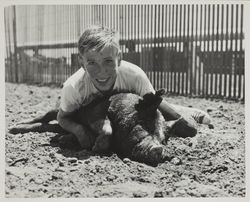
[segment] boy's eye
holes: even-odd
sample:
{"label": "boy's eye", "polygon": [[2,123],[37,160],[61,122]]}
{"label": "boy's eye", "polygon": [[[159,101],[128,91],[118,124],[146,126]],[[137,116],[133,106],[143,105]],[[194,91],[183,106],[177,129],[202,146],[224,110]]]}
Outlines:
{"label": "boy's eye", "polygon": [[94,65],[96,63],[94,61],[90,61],[89,60],[88,65]]}
{"label": "boy's eye", "polygon": [[104,61],[107,63],[113,63],[113,60],[109,59]]}

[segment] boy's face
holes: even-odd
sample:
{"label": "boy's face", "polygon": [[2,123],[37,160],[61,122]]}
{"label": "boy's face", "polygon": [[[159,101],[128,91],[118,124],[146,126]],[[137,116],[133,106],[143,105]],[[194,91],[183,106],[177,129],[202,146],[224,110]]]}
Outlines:
{"label": "boy's face", "polygon": [[81,64],[89,74],[94,85],[97,89],[104,92],[104,91],[108,91],[112,89],[114,84],[116,80],[117,75],[116,68],[119,64],[119,55],[118,51],[116,47],[106,47],[104,48],[98,52],[94,50],[90,50],[84,53],[80,59]]}

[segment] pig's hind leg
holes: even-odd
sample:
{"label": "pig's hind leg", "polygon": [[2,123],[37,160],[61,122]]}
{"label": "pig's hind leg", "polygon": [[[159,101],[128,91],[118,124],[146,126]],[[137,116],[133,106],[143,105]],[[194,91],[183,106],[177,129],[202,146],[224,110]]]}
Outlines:
{"label": "pig's hind leg", "polygon": [[16,124],[16,125],[10,128],[9,127],[9,132],[13,134],[33,132],[53,132],[57,133],[64,134],[67,132],[61,128],[59,124],[55,123],[56,124],[48,124],[50,121],[55,120],[57,116],[58,110],[51,110],[44,115],[37,117],[33,119],[25,120]]}
{"label": "pig's hind leg", "polygon": [[14,134],[22,133],[20,134],[22,134],[30,132],[36,132],[40,133],[45,132],[51,132],[63,134],[66,134],[66,131],[64,129],[63,130],[59,124],[55,124],[41,123],[36,123],[32,124],[22,124],[12,127],[9,128],[9,133]]}
{"label": "pig's hind leg", "polygon": [[58,109],[55,109],[51,110],[45,114],[38,117],[32,119],[28,119],[21,121],[17,123],[16,124],[16,125],[25,124],[41,123],[47,123],[49,122],[57,119],[57,115],[59,111]]}

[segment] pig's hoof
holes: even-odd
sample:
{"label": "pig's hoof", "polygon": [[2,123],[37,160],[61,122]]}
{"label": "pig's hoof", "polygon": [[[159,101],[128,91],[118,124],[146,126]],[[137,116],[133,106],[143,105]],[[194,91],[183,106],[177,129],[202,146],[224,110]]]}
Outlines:
{"label": "pig's hoof", "polygon": [[97,137],[96,140],[95,144],[92,149],[93,152],[102,153],[103,153],[107,152],[110,148],[111,144],[111,140],[112,136],[110,135],[101,135]]}
{"label": "pig's hoof", "polygon": [[9,130],[9,133],[14,134],[20,133],[20,130],[16,127],[13,127],[9,128],[8,132]]}
{"label": "pig's hoof", "polygon": [[33,128],[32,127],[31,125],[21,124],[23,125],[16,125],[12,127],[10,127],[8,131],[10,131],[8,132],[12,134],[16,134],[21,133],[22,134],[30,131],[28,130]]}

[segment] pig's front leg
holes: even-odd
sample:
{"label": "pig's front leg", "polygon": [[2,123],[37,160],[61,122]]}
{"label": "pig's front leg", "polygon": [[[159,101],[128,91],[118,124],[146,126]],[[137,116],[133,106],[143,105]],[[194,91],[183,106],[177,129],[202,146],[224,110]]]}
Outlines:
{"label": "pig's front leg", "polygon": [[110,121],[108,117],[106,115],[105,119],[97,120],[89,124],[91,128],[97,135],[97,137],[94,146],[92,147],[92,151],[102,153],[109,151],[110,147],[111,147],[112,137],[112,129]]}

